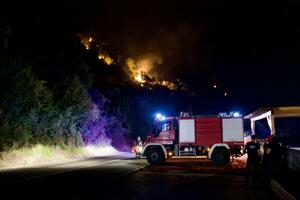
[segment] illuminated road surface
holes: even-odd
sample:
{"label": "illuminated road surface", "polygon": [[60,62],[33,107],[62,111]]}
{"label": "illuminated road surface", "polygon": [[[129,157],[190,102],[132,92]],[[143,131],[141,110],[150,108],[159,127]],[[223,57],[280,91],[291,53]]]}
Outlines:
{"label": "illuminated road surface", "polygon": [[129,153],[124,153],[112,156],[96,157],[91,158],[87,159],[64,162],[56,164],[46,165],[47,164],[37,166],[27,167],[16,169],[10,169],[0,170],[0,185],[11,185],[20,183],[32,180],[46,178],[46,177],[74,172],[90,171],[101,170],[101,178],[115,178],[139,169],[145,167],[147,163],[143,160],[135,160],[133,154]]}
{"label": "illuminated road surface", "polygon": [[1,194],[0,199],[42,199],[147,199],[222,199],[278,199],[271,191],[267,191],[261,188],[249,189],[245,189],[243,186],[244,177],[241,168],[230,167],[225,169],[213,167],[210,161],[206,160],[197,161],[193,162],[177,160],[173,160],[164,166],[157,167],[149,166],[145,159],[134,159],[131,154],[123,154],[123,155],[111,157],[101,157],[79,161],[33,168],[3,171],[0,172]]}

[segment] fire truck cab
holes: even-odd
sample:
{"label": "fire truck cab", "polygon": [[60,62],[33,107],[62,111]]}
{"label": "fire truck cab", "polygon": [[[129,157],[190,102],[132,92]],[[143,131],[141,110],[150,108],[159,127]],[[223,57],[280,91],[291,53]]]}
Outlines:
{"label": "fire truck cab", "polygon": [[168,118],[161,117],[157,118],[151,131],[144,144],[141,155],[146,157],[148,162],[153,165],[158,165],[163,164],[164,161],[172,157],[198,157],[202,155],[205,155],[212,160],[215,166],[225,166],[230,160],[230,154],[241,154],[244,143],[244,134],[243,117],[230,114],[220,114],[217,116],[193,116],[187,113],[181,113],[180,117],[166,117]]}

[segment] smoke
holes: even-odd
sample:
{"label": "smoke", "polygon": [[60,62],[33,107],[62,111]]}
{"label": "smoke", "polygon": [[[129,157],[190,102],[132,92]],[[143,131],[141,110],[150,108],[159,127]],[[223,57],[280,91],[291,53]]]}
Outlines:
{"label": "smoke", "polygon": [[140,56],[136,59],[132,58],[127,58],[126,61],[125,71],[127,71],[128,75],[132,78],[136,79],[142,75],[140,74],[146,74],[151,77],[153,78],[157,78],[158,76],[157,70],[157,66],[161,65],[163,61],[162,58],[154,54],[147,54]]}
{"label": "smoke", "polygon": [[151,53],[140,56],[137,60],[137,70],[141,72],[142,71],[148,74],[153,74],[156,70],[157,66],[161,65],[163,61],[162,57],[158,55]]}
{"label": "smoke", "polygon": [[168,28],[158,28],[157,30],[153,31],[151,35],[148,34],[137,37],[128,36],[125,42],[125,52],[128,52],[128,57],[133,57],[138,59],[136,64],[140,70],[152,75],[158,78],[162,79],[166,78],[171,79],[177,78],[175,77],[181,74],[179,73],[183,70],[188,66],[195,64],[197,62],[198,56],[194,53],[200,41],[200,36],[198,32],[196,32],[195,28],[191,25],[187,23],[180,23],[174,27]]}
{"label": "smoke", "polygon": [[[199,57],[195,53],[200,41],[200,36],[197,30],[197,27],[192,26],[191,24],[182,22],[174,26],[161,26],[155,29],[149,27],[144,30],[141,26],[139,31],[135,30],[140,27],[134,27],[128,26],[128,30],[119,33],[120,35],[124,35],[124,37],[101,39],[111,45],[102,45],[103,42],[98,41],[88,34],[81,35],[81,42],[88,51],[91,47],[99,51],[98,59],[103,61],[107,66],[112,64],[115,66],[122,65],[122,71],[126,71],[129,81],[134,81],[142,87],[152,88],[159,85],[167,88],[171,90],[175,90],[188,91],[187,86],[183,80],[186,77],[181,77],[187,70],[194,74],[191,69],[198,61]],[[144,33],[145,30],[153,30],[150,32]],[[120,49],[116,51],[108,50],[110,49]],[[101,38],[99,35],[94,38]]]}

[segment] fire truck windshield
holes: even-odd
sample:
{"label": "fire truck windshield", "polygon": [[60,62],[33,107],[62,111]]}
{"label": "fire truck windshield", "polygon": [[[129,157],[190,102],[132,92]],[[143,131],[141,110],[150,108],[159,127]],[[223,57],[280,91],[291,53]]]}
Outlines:
{"label": "fire truck windshield", "polygon": [[170,122],[166,122],[162,124],[162,129],[161,127],[162,131],[166,131],[171,129],[171,123]]}
{"label": "fire truck windshield", "polygon": [[160,121],[156,123],[154,129],[153,128],[153,133],[154,135],[158,136],[160,132],[165,131],[171,130],[171,121]]}

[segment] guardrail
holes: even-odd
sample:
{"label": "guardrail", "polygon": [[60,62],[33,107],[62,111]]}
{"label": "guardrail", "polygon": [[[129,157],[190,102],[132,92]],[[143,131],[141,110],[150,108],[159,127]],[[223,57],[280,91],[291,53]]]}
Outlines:
{"label": "guardrail", "polygon": [[300,173],[300,148],[298,147],[286,147],[285,150],[286,162],[288,169],[289,169],[297,173]]}

